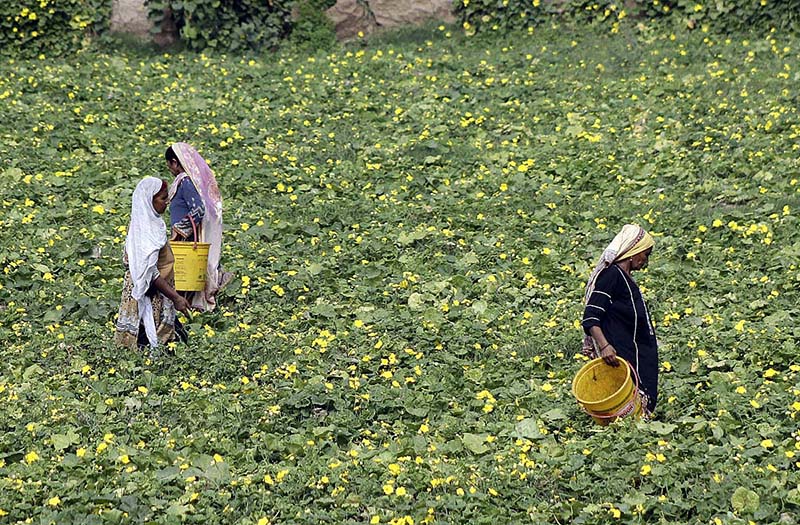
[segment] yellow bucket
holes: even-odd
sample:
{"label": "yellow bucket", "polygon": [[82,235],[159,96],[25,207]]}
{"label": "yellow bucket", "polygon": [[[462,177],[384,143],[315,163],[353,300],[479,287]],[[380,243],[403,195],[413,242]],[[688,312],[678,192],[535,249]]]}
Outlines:
{"label": "yellow bucket", "polygon": [[585,364],[578,372],[573,380],[572,387],[573,394],[583,409],[600,425],[606,425],[620,417],[631,415],[637,418],[642,414],[641,398],[638,392],[638,384],[634,384],[635,376],[626,360],[616,357],[621,366],[615,367],[607,365],[602,358],[595,359]]}
{"label": "yellow bucket", "polygon": [[198,242],[169,241],[174,254],[174,267],[175,289],[179,291],[199,291],[205,288],[208,255],[210,244]]}

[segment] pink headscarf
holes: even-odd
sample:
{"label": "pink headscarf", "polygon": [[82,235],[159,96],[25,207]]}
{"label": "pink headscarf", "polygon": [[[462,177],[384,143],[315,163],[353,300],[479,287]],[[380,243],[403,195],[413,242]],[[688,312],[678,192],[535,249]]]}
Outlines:
{"label": "pink headscarf", "polygon": [[222,212],[222,198],[213,172],[200,154],[190,145],[179,141],[171,146],[185,172],[178,174],[169,189],[169,199],[173,198],[181,181],[188,176],[201,196],[206,210],[202,223],[199,242],[210,243],[208,259],[206,285],[204,290],[195,294],[192,303],[193,307],[207,311],[213,310],[216,304],[215,295],[220,288],[222,273],[219,268],[223,227]]}

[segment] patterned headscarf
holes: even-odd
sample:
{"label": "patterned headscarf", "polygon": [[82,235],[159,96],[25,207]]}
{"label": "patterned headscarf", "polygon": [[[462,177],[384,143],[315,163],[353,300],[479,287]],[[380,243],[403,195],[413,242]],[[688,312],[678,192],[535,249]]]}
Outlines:
{"label": "patterned headscarf", "polygon": [[595,284],[598,277],[601,272],[615,262],[631,257],[648,249],[654,246],[654,241],[651,235],[638,225],[630,224],[626,224],[605,249],[587,281],[585,296],[585,302],[588,302],[590,296],[594,289]]}
{"label": "patterned headscarf", "polygon": [[205,290],[195,294],[192,303],[193,307],[207,311],[213,310],[216,304],[215,295],[220,286],[221,274],[219,270],[223,226],[222,215],[222,198],[213,172],[200,154],[190,145],[179,141],[171,146],[185,172],[178,174],[169,189],[169,199],[173,198],[180,183],[185,177],[189,177],[203,200],[206,211],[202,224],[199,242],[210,243],[207,266],[207,276]]}
{"label": "patterned headscarf", "polygon": [[[626,224],[605,249],[587,281],[584,300],[587,304],[594,289],[599,274],[614,263],[641,253],[654,246],[654,241],[651,235],[638,225]],[[584,337],[583,346],[583,352],[592,356],[595,352],[593,339],[588,335]]]}

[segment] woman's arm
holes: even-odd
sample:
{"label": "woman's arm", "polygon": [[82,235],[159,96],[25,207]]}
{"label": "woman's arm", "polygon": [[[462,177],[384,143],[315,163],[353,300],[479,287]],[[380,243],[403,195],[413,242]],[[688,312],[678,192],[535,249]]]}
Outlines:
{"label": "woman's arm", "polygon": [[599,350],[599,357],[602,357],[606,363],[615,367],[620,365],[616,357],[616,351],[613,346],[607,339],[600,326],[596,325],[589,329],[589,334],[594,339],[598,346]]}
{"label": "woman's arm", "polygon": [[193,220],[195,227],[200,227],[205,213],[205,207],[201,201],[200,205],[196,206],[180,221],[174,224],[172,228],[173,235],[172,239],[175,240],[179,238],[183,239],[192,238],[194,234],[194,229],[192,225]]}
{"label": "woman's arm", "polygon": [[171,286],[167,282],[164,278],[159,275],[152,283],[151,286],[157,290],[173,302],[176,310],[188,315],[189,309],[189,304],[187,300],[178,294],[176,290]]}
{"label": "woman's arm", "polygon": [[599,356],[603,358],[605,362],[611,366],[618,366],[615,349],[608,340],[601,327],[612,302],[611,300],[616,272],[605,271],[598,277],[595,287],[586,304],[582,324],[585,333],[593,338],[599,351]]}

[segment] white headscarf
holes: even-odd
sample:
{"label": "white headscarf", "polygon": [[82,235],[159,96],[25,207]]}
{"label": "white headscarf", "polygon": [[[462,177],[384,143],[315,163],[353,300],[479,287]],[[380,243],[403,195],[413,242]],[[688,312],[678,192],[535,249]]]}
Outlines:
{"label": "white headscarf", "polygon": [[162,180],[154,177],[147,177],[138,183],[133,195],[130,223],[125,245],[132,282],[132,296],[138,303],[139,318],[144,325],[148,341],[153,348],[158,345],[151,299],[146,294],[152,283],[159,275],[157,264],[159,252],[167,242],[166,226],[162,217],[153,207],[153,197],[160,192],[164,184]]}

